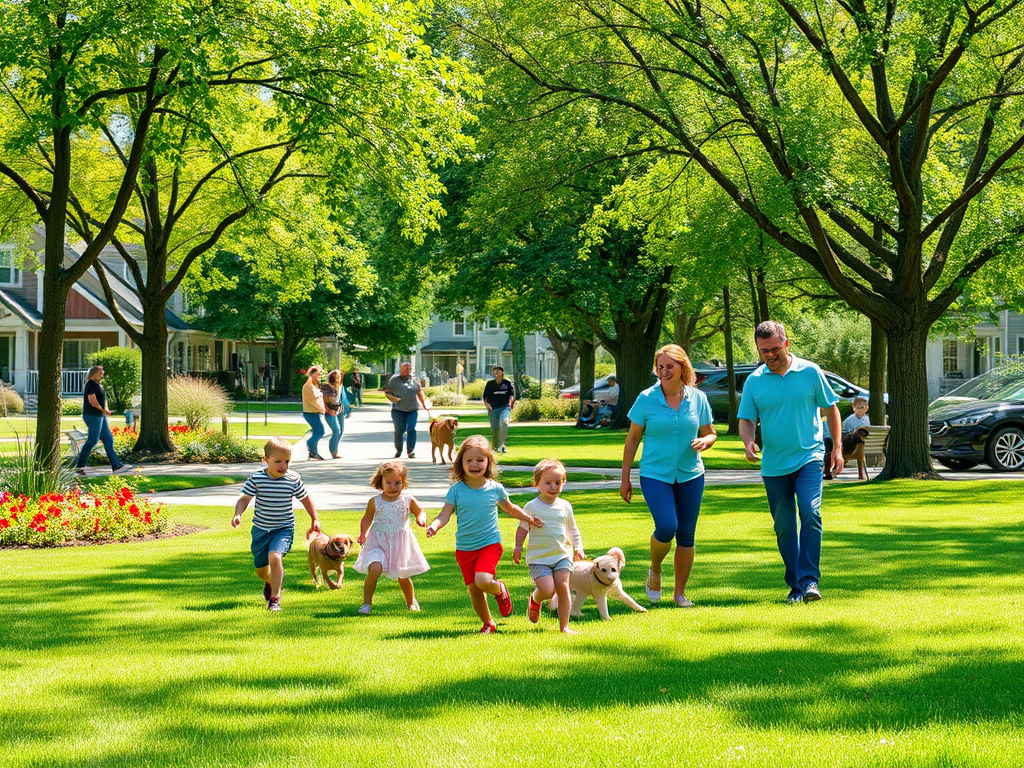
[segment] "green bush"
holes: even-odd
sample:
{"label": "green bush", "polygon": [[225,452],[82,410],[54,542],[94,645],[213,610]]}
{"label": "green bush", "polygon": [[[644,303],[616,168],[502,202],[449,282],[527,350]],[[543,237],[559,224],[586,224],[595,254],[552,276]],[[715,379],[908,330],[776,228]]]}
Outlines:
{"label": "green bush", "polygon": [[323,368],[322,380],[326,380],[326,375],[332,369],[327,361],[319,344],[310,342],[306,346],[296,352],[292,361],[292,392],[296,395],[301,395],[302,388],[308,378],[303,372],[313,365],[319,365]]}
{"label": "green bush", "polygon": [[481,400],[486,382],[484,379],[478,379],[472,382],[468,382],[462,387],[462,392],[468,399],[475,400]]}
{"label": "green bush", "polygon": [[576,420],[579,413],[580,402],[578,398],[568,399],[544,398],[539,401],[540,414],[542,419],[555,420]]}
{"label": "green bush", "polygon": [[60,463],[56,469],[37,463],[33,443],[23,442],[19,439],[16,443],[14,452],[3,457],[0,466],[0,491],[15,496],[24,496],[35,499],[44,494],[62,494],[70,492],[76,482],[70,466]]}
{"label": "green bush", "polygon": [[210,463],[231,463],[259,461],[263,454],[259,446],[247,442],[232,435],[226,435],[219,431],[214,431],[203,428],[195,429],[189,428],[171,427],[170,436],[178,451],[178,458],[185,462]]}
{"label": "green bush", "polygon": [[209,421],[228,413],[235,407],[226,390],[216,383],[200,378],[184,375],[170,377],[168,384],[168,407],[171,414],[184,416],[187,425],[194,429],[205,429]]}
{"label": "green bush", "polygon": [[141,350],[116,347],[108,347],[90,355],[87,361],[88,365],[102,365],[104,369],[103,385],[108,397],[107,407],[113,411],[121,411],[131,407],[132,398],[141,392],[142,360]]}
{"label": "green bush", "polygon": [[511,421],[518,422],[537,421],[541,419],[541,410],[538,400],[532,400],[518,399],[511,413]]}
{"label": "green bush", "polygon": [[458,393],[454,391],[438,387],[425,390],[425,396],[429,398],[433,407],[450,407],[465,406],[468,401],[466,395]]}
{"label": "green bush", "polygon": [[81,401],[76,399],[74,400],[66,400],[62,401],[61,411],[63,416],[77,416],[82,414],[83,406]]}
{"label": "green bush", "polygon": [[25,408],[24,399],[9,385],[0,381],[0,409],[2,409],[3,415],[12,414],[20,414],[24,412]]}
{"label": "green bush", "polygon": [[595,363],[595,380],[611,374],[614,374],[616,370],[616,365],[613,361],[608,363]]}

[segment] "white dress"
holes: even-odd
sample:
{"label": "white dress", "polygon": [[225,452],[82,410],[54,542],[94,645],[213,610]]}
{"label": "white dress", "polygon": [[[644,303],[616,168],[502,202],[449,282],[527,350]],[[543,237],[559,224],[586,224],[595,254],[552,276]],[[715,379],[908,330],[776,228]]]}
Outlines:
{"label": "white dress", "polygon": [[374,497],[375,511],[374,518],[366,539],[353,566],[357,572],[366,574],[371,563],[378,562],[383,566],[383,575],[391,579],[408,578],[425,572],[430,569],[409,523],[409,498],[404,495],[391,502],[384,500],[382,494]]}

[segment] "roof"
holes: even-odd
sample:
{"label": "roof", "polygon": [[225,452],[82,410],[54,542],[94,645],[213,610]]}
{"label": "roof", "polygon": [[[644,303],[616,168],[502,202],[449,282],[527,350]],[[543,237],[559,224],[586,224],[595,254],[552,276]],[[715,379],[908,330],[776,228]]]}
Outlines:
{"label": "roof", "polygon": [[0,303],[23,322],[32,330],[40,330],[42,327],[42,315],[38,312],[34,306],[24,302],[17,296],[0,290]]}
{"label": "roof", "polygon": [[475,351],[476,347],[475,343],[469,340],[464,341],[441,341],[433,342],[420,348],[420,352],[468,352]]}

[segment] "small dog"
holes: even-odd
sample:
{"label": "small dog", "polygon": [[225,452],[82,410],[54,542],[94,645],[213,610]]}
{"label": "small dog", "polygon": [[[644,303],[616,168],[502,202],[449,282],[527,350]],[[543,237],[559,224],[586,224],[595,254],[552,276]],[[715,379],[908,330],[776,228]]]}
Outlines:
{"label": "small dog", "polygon": [[[623,590],[619,576],[621,569],[625,562],[625,555],[619,547],[613,547],[608,553],[593,560],[574,563],[574,572],[570,577],[569,586],[573,596],[573,600],[570,615],[576,617],[582,617],[581,607],[588,596],[593,596],[602,620],[610,620],[607,602],[609,596],[626,603],[634,612],[647,612],[647,609],[640,605],[627,594]],[[552,612],[557,610],[557,596],[553,596],[550,603]]]}
{"label": "small dog", "polygon": [[[318,590],[320,586],[316,572],[318,567],[324,580],[331,589],[340,589],[343,583],[344,575],[344,561],[354,545],[354,539],[347,535],[338,535],[330,537],[323,533],[316,534],[311,528],[307,534],[308,558],[310,570],[314,585]],[[329,575],[331,571],[337,572],[337,579],[333,582]]]}
{"label": "small dog", "polygon": [[[842,447],[844,464],[856,459],[858,469],[858,480],[868,480],[864,455],[864,443],[869,434],[867,428],[861,427],[848,434],[842,436]],[[826,463],[824,479],[833,479],[833,475]]]}
{"label": "small dog", "polygon": [[454,417],[432,420],[429,427],[431,442],[431,451],[432,463],[436,463],[435,451],[439,452],[442,465],[444,462],[444,448],[448,448],[448,464],[453,462],[454,439],[458,426],[458,419]]}

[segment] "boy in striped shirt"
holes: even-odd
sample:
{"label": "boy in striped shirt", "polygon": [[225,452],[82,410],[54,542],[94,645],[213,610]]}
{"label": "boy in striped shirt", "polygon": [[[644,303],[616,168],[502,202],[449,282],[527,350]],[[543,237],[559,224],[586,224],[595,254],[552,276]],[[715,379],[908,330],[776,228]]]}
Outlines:
{"label": "boy in striped shirt", "polygon": [[264,450],[267,467],[249,476],[242,489],[242,495],[236,503],[231,525],[236,528],[240,525],[242,515],[252,499],[256,499],[253,521],[251,549],[257,576],[264,581],[263,593],[270,611],[281,611],[280,598],[283,579],[283,558],[290,549],[294,538],[295,518],[292,499],[300,500],[312,520],[312,530],[320,533],[320,524],[317,513],[299,474],[289,470],[291,455],[291,445],[278,436],[265,443]]}

